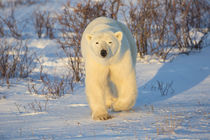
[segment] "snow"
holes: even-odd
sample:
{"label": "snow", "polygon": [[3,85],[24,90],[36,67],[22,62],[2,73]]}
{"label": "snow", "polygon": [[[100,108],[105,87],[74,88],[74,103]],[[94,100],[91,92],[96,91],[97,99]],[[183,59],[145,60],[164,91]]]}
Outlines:
{"label": "snow", "polygon": [[[124,112],[110,112],[114,119],[103,121],[93,121],[90,116],[90,110],[87,103],[83,84],[72,94],[67,94],[60,98],[56,99],[47,99],[43,96],[31,95],[27,92],[27,80],[22,80],[9,88],[5,87],[0,87],[0,93],[7,97],[0,100],[0,139],[86,139],[165,139],[208,139],[210,135],[209,132],[210,124],[209,120],[210,100],[210,55],[210,47],[202,49],[200,53],[193,53],[188,56],[184,55],[179,55],[171,62],[159,64],[155,63],[151,64],[146,64],[138,62],[136,67],[137,75],[137,80],[139,95],[136,104],[132,111]],[[161,81],[165,84],[173,80],[172,88],[174,89],[174,93],[167,93],[169,95],[161,96],[156,80]],[[33,102],[37,109],[39,103],[43,111],[36,111],[28,105]],[[20,105],[19,112],[16,105]]]}
{"label": "snow", "polygon": [[[66,94],[60,98],[54,99],[49,98],[42,95],[33,95],[28,92],[28,83],[30,83],[30,78],[26,79],[11,79],[11,85],[9,88],[5,85],[0,86],[0,139],[5,140],[28,140],[51,139],[55,140],[78,139],[100,139],[104,140],[111,139],[144,139],[209,139],[210,135],[210,52],[210,33],[204,42],[206,47],[199,52],[192,52],[189,56],[185,55],[178,55],[171,60],[164,63],[156,61],[148,56],[148,60],[143,62],[138,60],[136,67],[136,74],[138,89],[138,98],[136,104],[132,110],[123,112],[110,112],[113,118],[106,121],[95,121],[91,119],[91,113],[86,99],[84,83],[80,83],[76,87],[73,93]],[[64,67],[67,62],[67,58],[61,58],[55,53],[61,53],[55,40],[50,40],[46,38],[41,39],[37,39],[35,34],[31,34],[32,39],[28,40],[28,45],[30,49],[36,52],[41,59],[46,70],[51,75],[62,75],[65,71]],[[51,10],[60,8],[66,0],[62,0],[58,6],[53,4],[45,5],[41,8]],[[30,7],[26,7],[25,14],[19,10],[20,15],[19,18],[20,19],[35,9],[36,5]],[[198,39],[203,35],[193,34]],[[167,93],[160,89],[167,89]],[[33,27],[29,27],[28,32]]]}

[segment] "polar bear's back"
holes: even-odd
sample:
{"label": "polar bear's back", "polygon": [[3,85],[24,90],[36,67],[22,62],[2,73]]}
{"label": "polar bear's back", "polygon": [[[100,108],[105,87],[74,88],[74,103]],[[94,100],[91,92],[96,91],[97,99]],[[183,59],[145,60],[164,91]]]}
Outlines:
{"label": "polar bear's back", "polygon": [[96,32],[112,31],[113,32],[122,31],[128,41],[129,45],[130,45],[129,47],[131,51],[132,57],[134,64],[136,63],[136,56],[137,48],[135,42],[131,33],[129,29],[122,23],[117,21],[110,18],[104,17],[100,17],[93,20],[93,21],[89,23],[84,32],[82,36],[81,44],[82,54],[85,58],[85,49],[86,44],[88,44],[85,36],[88,34],[94,34]]}
{"label": "polar bear's back", "polygon": [[89,23],[85,30],[83,34],[90,34],[96,32],[111,31],[115,32],[121,30],[121,29],[118,24],[118,22],[110,18],[102,17],[100,17],[93,20],[93,21]]}

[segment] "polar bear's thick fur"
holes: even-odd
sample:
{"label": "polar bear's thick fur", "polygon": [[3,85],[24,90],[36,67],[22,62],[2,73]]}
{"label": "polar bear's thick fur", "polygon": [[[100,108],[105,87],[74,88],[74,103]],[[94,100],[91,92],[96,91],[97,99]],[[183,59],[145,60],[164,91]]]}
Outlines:
{"label": "polar bear's thick fur", "polygon": [[120,111],[127,110],[131,109],[134,105],[136,100],[137,95],[136,80],[136,74],[135,70],[137,49],[133,38],[131,33],[127,27],[123,24],[119,22],[109,18],[103,17],[99,17],[92,21],[86,28],[82,36],[81,45],[82,54],[85,60],[85,65],[86,77],[85,81],[86,87],[86,93],[88,100],[92,113],[92,118],[95,120],[106,120],[112,117],[108,114],[108,108],[111,108],[115,111]]}

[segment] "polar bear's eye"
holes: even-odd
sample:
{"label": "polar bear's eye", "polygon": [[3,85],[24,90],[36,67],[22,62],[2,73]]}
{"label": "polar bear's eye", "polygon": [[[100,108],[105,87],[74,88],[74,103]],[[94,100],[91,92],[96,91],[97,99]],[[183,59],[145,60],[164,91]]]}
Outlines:
{"label": "polar bear's eye", "polygon": [[96,42],[96,44],[99,44],[99,42]]}
{"label": "polar bear's eye", "polygon": [[112,44],[111,40],[110,42],[107,43]]}

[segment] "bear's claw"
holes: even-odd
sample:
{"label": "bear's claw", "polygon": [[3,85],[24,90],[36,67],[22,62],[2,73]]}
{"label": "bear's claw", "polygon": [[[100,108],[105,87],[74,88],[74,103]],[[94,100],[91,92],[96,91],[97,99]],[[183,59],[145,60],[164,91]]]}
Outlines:
{"label": "bear's claw", "polygon": [[106,114],[96,115],[98,116],[93,116],[93,119],[96,120],[107,120],[112,118],[112,116],[107,113]]}

